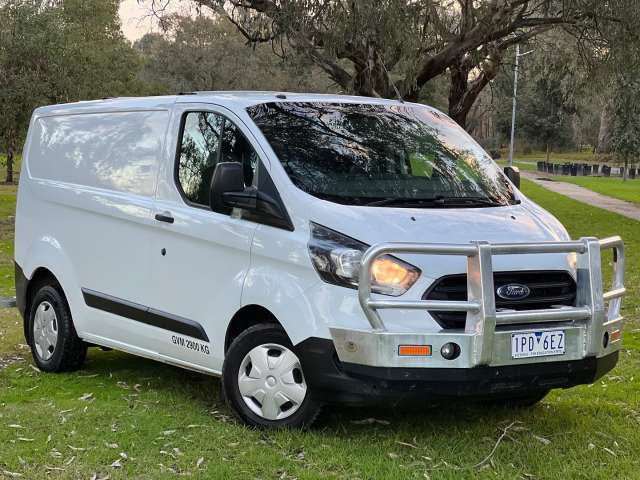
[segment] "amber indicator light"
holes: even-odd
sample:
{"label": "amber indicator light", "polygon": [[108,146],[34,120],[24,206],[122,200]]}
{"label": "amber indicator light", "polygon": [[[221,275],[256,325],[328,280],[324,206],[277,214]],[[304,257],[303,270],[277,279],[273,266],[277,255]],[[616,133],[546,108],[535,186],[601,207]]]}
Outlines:
{"label": "amber indicator light", "polygon": [[610,341],[615,341],[620,339],[621,337],[621,330],[614,330],[616,331],[612,331],[610,335]]}
{"label": "amber indicator light", "polygon": [[432,356],[432,350],[431,345],[400,345],[398,348],[398,356]]}

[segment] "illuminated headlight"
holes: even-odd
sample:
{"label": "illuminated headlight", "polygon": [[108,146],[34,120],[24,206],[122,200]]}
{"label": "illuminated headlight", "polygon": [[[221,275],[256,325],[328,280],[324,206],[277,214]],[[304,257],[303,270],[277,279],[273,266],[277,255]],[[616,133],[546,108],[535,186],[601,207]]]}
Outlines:
{"label": "illuminated headlight", "polygon": [[[323,226],[311,222],[311,238],[308,245],[310,254],[314,267],[324,281],[334,284],[357,289],[362,256],[369,246],[359,241]],[[378,293],[394,296],[402,295],[413,285],[422,273],[418,268],[408,263],[389,255],[385,255],[376,259],[372,264],[371,273],[372,291]]]}

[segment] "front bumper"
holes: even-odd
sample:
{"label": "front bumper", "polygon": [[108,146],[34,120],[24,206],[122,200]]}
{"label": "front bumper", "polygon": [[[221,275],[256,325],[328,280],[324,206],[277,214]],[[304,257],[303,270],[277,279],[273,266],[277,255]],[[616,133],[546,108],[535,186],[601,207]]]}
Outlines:
{"label": "front bumper", "polygon": [[[331,325],[330,330],[338,359],[345,365],[393,369],[460,370],[494,367],[522,367],[548,364],[556,367],[573,362],[598,362],[603,358],[609,358],[620,349],[623,318],[620,313],[621,298],[624,294],[624,244],[618,236],[605,239],[583,238],[578,241],[504,244],[477,242],[464,245],[456,244],[432,244],[390,243],[373,246],[363,255],[358,293],[360,304],[370,324],[370,329],[358,330]],[[535,254],[548,254],[552,253],[575,253],[577,262],[577,279],[576,306],[524,311],[497,311],[495,304],[492,261],[494,255]],[[383,255],[404,253],[435,255],[455,255],[467,257],[468,301],[413,300],[409,301],[380,296],[373,297],[371,290],[371,267],[375,259]],[[467,311],[465,330],[456,331],[449,330],[414,332],[388,331],[378,311],[383,309],[450,311]],[[512,358],[510,341],[512,333],[555,329],[565,331],[565,351],[564,355],[516,359]],[[601,268],[601,252],[605,249],[613,249],[613,287],[604,293]],[[400,356],[398,350],[401,345],[428,345],[432,354],[428,356]],[[459,346],[460,355],[454,359],[446,359],[439,351],[445,343],[454,343]],[[454,373],[462,377],[466,373]]]}
{"label": "front bumper", "polygon": [[295,348],[302,363],[306,380],[313,389],[315,399],[322,402],[352,405],[371,405],[403,401],[422,402],[446,398],[505,398],[542,392],[555,388],[569,388],[577,385],[593,383],[616,365],[619,355],[617,351],[598,358],[591,356],[579,360],[504,366],[480,366],[468,369],[450,368],[403,368],[375,367],[340,362],[331,340],[310,337]]}

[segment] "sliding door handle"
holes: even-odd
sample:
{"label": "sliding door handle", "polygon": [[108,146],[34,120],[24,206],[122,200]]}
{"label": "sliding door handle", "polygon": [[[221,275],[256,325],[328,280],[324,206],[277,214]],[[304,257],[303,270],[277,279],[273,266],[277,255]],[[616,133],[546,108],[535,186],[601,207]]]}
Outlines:
{"label": "sliding door handle", "polygon": [[160,213],[157,213],[154,218],[158,221],[167,223],[172,224],[174,223],[174,219],[170,212],[164,212]]}

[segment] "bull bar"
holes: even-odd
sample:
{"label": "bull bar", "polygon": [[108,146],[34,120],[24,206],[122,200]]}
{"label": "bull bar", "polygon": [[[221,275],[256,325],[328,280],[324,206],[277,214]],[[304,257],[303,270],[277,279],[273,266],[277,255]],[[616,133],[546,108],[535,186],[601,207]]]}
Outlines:
{"label": "bull bar", "polygon": [[[465,368],[487,365],[494,366],[582,359],[586,357],[602,357],[620,349],[622,324],[621,299],[626,291],[624,285],[624,244],[619,236],[600,239],[586,236],[577,241],[526,243],[492,243],[480,241],[463,244],[408,243],[382,243],[370,247],[362,256],[358,292],[358,299],[371,328],[359,330],[334,327],[330,328],[338,356],[342,362],[381,367]],[[576,253],[576,306],[534,310],[496,310],[492,261],[494,255]],[[391,254],[453,255],[467,257],[467,301],[391,299],[382,295],[372,295],[371,272],[373,263],[378,257]],[[445,311],[466,311],[465,331],[393,332],[387,329],[379,311],[387,309]],[[563,330],[565,334],[565,354],[559,357],[549,356],[519,359],[512,359],[510,339],[512,333],[542,328]],[[601,265],[601,250],[613,249],[613,278],[611,290],[604,292]],[[401,357],[397,354],[399,345],[431,345],[433,354],[428,357]],[[448,361],[439,354],[441,346],[454,341],[460,348],[460,357]],[[603,341],[606,332],[607,342]]]}

